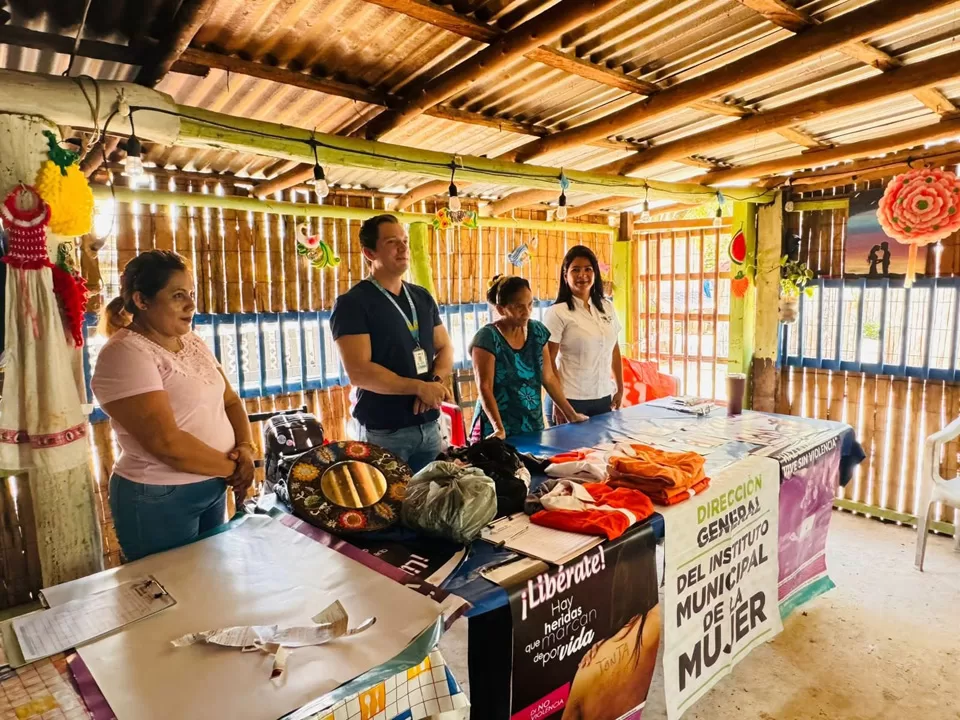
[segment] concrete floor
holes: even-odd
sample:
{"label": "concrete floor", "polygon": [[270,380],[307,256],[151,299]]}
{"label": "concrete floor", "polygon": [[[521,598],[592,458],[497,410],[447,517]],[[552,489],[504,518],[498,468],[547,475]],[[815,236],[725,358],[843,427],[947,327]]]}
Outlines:
{"label": "concrete floor", "polygon": [[[960,554],[953,553],[950,539],[930,536],[924,574],[913,570],[916,533],[912,530],[836,511],[831,528],[828,567],[837,588],[805,606],[786,621],[783,634],[750,654],[737,668],[684,716],[687,720],[960,720]],[[444,638],[441,647],[457,678],[466,686],[466,622],[459,622]],[[665,720],[662,675],[658,672],[650,692],[643,720]]]}

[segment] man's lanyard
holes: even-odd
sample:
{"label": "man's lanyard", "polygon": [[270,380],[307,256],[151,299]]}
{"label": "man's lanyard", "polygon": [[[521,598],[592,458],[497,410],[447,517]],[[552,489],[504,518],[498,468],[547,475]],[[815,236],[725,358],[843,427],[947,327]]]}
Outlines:
{"label": "man's lanyard", "polygon": [[406,285],[402,283],[402,288],[405,296],[408,302],[413,320],[411,321],[403,311],[392,294],[387,290],[374,278],[370,276],[369,280],[394,306],[403,319],[415,342],[419,347],[419,322],[416,308]]}

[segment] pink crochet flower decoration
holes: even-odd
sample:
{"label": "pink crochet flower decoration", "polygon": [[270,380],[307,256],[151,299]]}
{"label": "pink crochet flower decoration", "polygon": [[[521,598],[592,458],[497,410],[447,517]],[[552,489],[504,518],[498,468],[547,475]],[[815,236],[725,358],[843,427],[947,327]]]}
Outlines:
{"label": "pink crochet flower decoration", "polygon": [[903,244],[922,245],[932,244],[960,229],[960,180],[951,172],[938,169],[916,169],[898,176],[890,181],[879,204],[877,214],[881,226],[887,235]]}

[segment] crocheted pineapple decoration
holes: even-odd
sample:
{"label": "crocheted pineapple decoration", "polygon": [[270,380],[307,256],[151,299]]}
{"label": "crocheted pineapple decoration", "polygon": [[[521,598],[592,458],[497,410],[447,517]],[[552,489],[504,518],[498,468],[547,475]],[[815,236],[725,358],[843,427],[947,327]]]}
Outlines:
{"label": "crocheted pineapple decoration", "polygon": [[43,131],[49,142],[48,160],[41,165],[33,185],[51,209],[50,232],[59,235],[74,237],[85,234],[91,231],[94,206],[94,198],[86,178],[77,164],[78,155],[71,151],[61,148],[54,134],[49,131]]}

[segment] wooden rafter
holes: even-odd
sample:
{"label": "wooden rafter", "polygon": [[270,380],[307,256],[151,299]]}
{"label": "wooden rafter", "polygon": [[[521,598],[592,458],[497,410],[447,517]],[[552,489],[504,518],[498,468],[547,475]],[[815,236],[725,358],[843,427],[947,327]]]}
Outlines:
{"label": "wooden rafter", "polygon": [[[398,211],[402,211],[420,201],[429,197],[447,193],[449,185],[448,181],[438,180],[433,180],[414,187],[398,198],[396,203],[394,209]],[[462,190],[467,187],[470,183],[458,183],[458,190]]]}
{"label": "wooden rafter", "polygon": [[638,204],[642,201],[637,198],[633,198],[621,196],[612,196],[588,202],[568,209],[568,218],[574,218],[606,211],[616,211],[623,207],[627,207]]}
{"label": "wooden rafter", "polygon": [[[909,130],[882,137],[839,146],[814,153],[779,159],[757,164],[713,171],[697,178],[703,184],[710,185],[757,177],[763,177],[831,163],[867,157],[914,147],[921,144],[960,136],[960,118],[942,120],[934,125]],[[789,179],[784,177],[776,182],[785,182]]]}
{"label": "wooden rafter", "polygon": [[892,166],[908,165],[916,167],[920,167],[932,161],[936,161],[945,156],[951,156],[960,152],[960,141],[948,143],[928,148],[915,148],[848,163],[843,163],[826,168],[794,175],[790,177],[791,188],[817,184],[841,178],[859,179],[860,175],[876,172]]}
{"label": "wooden rafter", "polygon": [[832,145],[827,143],[804,131],[793,127],[787,127],[777,130],[778,134],[790,141],[809,149],[821,149]]}
{"label": "wooden rafter", "polygon": [[613,171],[623,174],[638,171],[656,164],[682,157],[762,133],[776,131],[804,121],[831,113],[864,105],[889,97],[907,93],[919,87],[929,86],[960,75],[960,50],[948,54],[899,68],[888,73],[835,89],[779,107],[769,112],[752,116],[711,130],[657,146],[622,160],[601,167],[601,171]]}
{"label": "wooden rafter", "polygon": [[[762,15],[771,22],[794,33],[799,33],[814,25],[820,24],[819,20],[802,11],[792,7],[782,0],[737,0],[742,4]],[[901,63],[887,53],[863,41],[855,41],[838,47],[839,51],[864,63],[882,70],[887,70],[898,67]]]}
{"label": "wooden rafter", "polygon": [[652,95],[648,99],[584,124],[526,144],[507,156],[510,160],[529,161],[551,152],[582,144],[601,137],[607,137],[645,121],[653,120],[681,107],[720,95],[734,88],[784,70],[791,66],[849,43],[898,26],[953,4],[957,0],[912,0],[909,4],[898,0],[879,0],[830,20],[715,70]]}
{"label": "wooden rafter", "polygon": [[895,175],[912,169],[938,167],[955,164],[960,161],[960,150],[954,147],[950,149],[939,148],[939,153],[920,159],[911,158],[879,165],[872,169],[849,174],[842,172],[826,177],[818,182],[803,185],[801,189],[805,192],[830,189],[848,184],[886,179]]}
{"label": "wooden rafter", "polygon": [[369,139],[376,139],[420,115],[426,110],[441,103],[489,74],[497,72],[514,60],[544,43],[548,43],[585,21],[617,4],[618,0],[563,0],[548,11],[541,14],[509,31],[475,55],[421,86],[404,105],[394,110],[389,110],[373,119],[366,127],[365,136]]}
{"label": "wooden rafter", "polygon": [[[37,31],[22,27],[0,24],[0,43],[18,47],[52,51],[67,56],[73,51],[74,39],[64,35]],[[135,66],[140,65],[142,57],[137,51],[126,46],[105,42],[85,39],[80,42],[77,52],[78,57],[86,58]],[[208,71],[204,68],[180,61],[174,64],[174,71],[194,75],[204,75]]]}
{"label": "wooden rafter", "polygon": [[[542,45],[524,54],[528,59],[607,86],[644,96],[658,92],[662,89],[659,85],[589,61],[548,45]],[[502,35],[500,30],[426,0],[365,0],[371,3],[393,10],[462,36],[485,43],[491,43]],[[742,117],[752,112],[748,109],[732,103],[724,103],[711,100],[704,100],[693,104],[696,108],[709,113],[737,117]]]}
{"label": "wooden rafter", "polygon": [[543,190],[524,190],[510,194],[490,204],[487,208],[487,214],[492,217],[497,217],[513,210],[558,199],[559,189],[555,191]]}
{"label": "wooden rafter", "polygon": [[170,70],[190,44],[194,37],[210,16],[218,0],[183,0],[173,20],[168,34],[162,38],[150,56],[148,61],[143,64],[136,78],[136,82],[147,87],[154,87]]}
{"label": "wooden rafter", "polygon": [[951,101],[940,91],[935,88],[929,87],[916,90],[912,94],[927,107],[939,115],[944,116],[958,112],[957,106]]}

